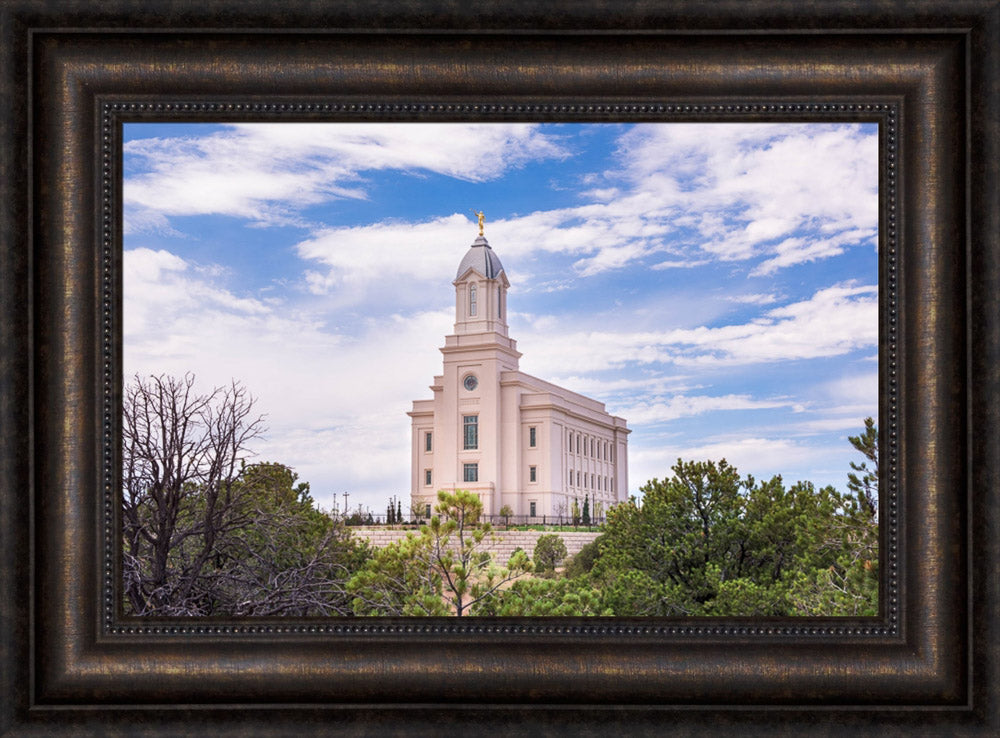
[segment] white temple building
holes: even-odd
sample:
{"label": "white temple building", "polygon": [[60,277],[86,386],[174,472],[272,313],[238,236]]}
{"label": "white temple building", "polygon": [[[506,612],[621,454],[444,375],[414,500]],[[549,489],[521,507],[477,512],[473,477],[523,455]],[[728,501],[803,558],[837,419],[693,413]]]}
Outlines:
{"label": "white temple building", "polygon": [[480,214],[480,233],[460,263],[454,283],[456,317],[453,334],[445,337],[442,374],[433,378],[433,399],[414,401],[409,415],[412,420],[411,498],[414,510],[428,516],[437,501],[437,490],[469,489],[481,497],[486,515],[497,515],[504,506],[509,506],[513,515],[534,517],[569,516],[574,500],[581,506],[588,498],[593,516],[628,496],[626,420],[606,413],[604,404],[519,371],[516,342],[509,337],[506,319],[509,282],[499,258],[484,237]]}

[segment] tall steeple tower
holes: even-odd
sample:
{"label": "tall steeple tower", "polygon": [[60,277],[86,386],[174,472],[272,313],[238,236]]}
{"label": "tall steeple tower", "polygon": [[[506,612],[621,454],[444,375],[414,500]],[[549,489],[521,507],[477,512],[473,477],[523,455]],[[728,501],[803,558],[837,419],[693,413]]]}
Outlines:
{"label": "tall steeple tower", "polygon": [[[514,340],[509,337],[506,319],[506,297],[509,283],[500,260],[482,233],[482,217],[480,213],[480,233],[461,260],[454,280],[456,316],[453,334],[445,337],[445,345],[440,349],[443,355],[443,371],[432,386],[439,411],[435,413],[433,436],[438,439],[433,456],[443,460],[435,465],[431,480],[440,488],[464,488],[481,496],[486,514],[496,514],[500,506],[499,490],[503,488],[504,474],[501,452],[504,426],[502,377],[507,373],[517,371],[520,356]],[[507,417],[508,432],[516,432],[516,426]]]}

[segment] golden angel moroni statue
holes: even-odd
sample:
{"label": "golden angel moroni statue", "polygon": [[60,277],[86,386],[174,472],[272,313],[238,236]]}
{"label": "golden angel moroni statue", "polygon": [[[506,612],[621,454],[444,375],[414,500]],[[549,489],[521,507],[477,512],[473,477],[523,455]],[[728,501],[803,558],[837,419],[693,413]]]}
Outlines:
{"label": "golden angel moroni statue", "polygon": [[471,210],[477,216],[478,220],[479,232],[479,236],[484,236],[484,221],[485,215],[483,211],[479,211]]}

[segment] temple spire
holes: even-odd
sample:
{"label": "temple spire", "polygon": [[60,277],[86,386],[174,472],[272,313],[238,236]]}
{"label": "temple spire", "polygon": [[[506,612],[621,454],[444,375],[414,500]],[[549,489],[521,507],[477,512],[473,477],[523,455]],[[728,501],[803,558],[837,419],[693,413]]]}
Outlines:
{"label": "temple spire", "polygon": [[[460,335],[495,333],[507,337],[506,312],[506,293],[509,283],[500,260],[483,235],[479,235],[471,245],[460,263],[453,283],[456,289],[456,312],[455,333]],[[479,212],[481,234],[484,214]]]}

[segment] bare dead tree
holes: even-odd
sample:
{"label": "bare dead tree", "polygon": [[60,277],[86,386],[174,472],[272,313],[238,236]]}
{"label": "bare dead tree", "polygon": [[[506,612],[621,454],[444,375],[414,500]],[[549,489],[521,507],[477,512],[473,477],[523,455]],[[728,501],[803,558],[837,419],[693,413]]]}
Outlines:
{"label": "bare dead tree", "polygon": [[126,609],[130,614],[174,616],[224,615],[241,616],[297,616],[351,614],[351,597],[345,583],[370,556],[367,546],[354,540],[342,521],[336,522],[313,505],[308,483],[297,483],[295,471],[279,463],[246,464],[249,443],[263,432],[262,418],[254,412],[254,400],[237,381],[203,395],[195,392],[193,375],[137,378],[126,388],[123,405],[123,579]]}
{"label": "bare dead tree", "polygon": [[199,395],[194,389],[194,376],[190,373],[181,378],[165,376],[137,377],[125,389],[123,400],[123,514],[125,594],[132,614],[204,614],[210,603],[205,603],[205,593],[196,586],[221,534],[246,522],[237,512],[233,484],[248,453],[247,445],[263,431],[263,417],[254,415],[254,399],[238,381]]}
{"label": "bare dead tree", "polygon": [[298,547],[288,545],[289,535],[295,535],[302,522],[302,517],[290,511],[257,509],[254,523],[247,528],[256,534],[253,542],[238,534],[229,538],[230,565],[219,569],[220,587],[231,593],[229,611],[236,616],[267,616],[352,615],[351,596],[346,589],[346,582],[363,560],[357,548],[351,544],[351,534],[342,523],[334,523],[313,545]]}

